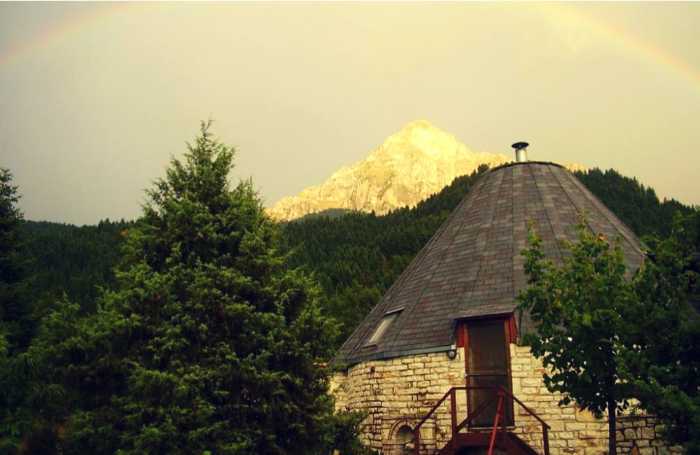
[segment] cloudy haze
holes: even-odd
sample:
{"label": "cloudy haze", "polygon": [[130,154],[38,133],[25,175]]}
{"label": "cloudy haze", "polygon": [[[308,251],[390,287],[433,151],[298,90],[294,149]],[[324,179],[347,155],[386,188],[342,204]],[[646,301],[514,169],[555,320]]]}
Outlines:
{"label": "cloudy haze", "polygon": [[474,150],[507,153],[513,140],[529,140],[531,159],[572,162],[618,170],[656,188],[660,195],[700,204],[700,30],[700,3],[590,4],[347,3],[341,4],[21,4],[1,3],[0,8],[0,167],[10,167],[23,195],[21,206],[28,219],[92,224],[104,218],[138,217],[145,187],[162,174],[171,156],[180,156],[203,118],[215,118],[214,134],[239,150],[234,178],[252,177],[268,205],[323,180],[340,166],[357,161],[409,121],[422,118],[453,134]]}

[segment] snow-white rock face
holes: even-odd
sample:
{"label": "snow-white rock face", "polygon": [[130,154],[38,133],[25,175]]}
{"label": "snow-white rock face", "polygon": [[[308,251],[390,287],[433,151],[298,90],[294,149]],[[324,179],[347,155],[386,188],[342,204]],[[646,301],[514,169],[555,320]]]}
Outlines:
{"label": "snow-white rock face", "polygon": [[390,137],[364,160],[350,166],[342,167],[321,185],[310,187],[295,196],[283,198],[267,211],[274,219],[289,220],[330,209],[345,209],[384,214],[394,209],[406,206],[412,207],[422,200],[439,191],[459,176],[471,173],[484,163],[492,167],[512,160],[503,155],[473,151],[459,141],[452,135],[435,127],[425,120],[412,122]]}

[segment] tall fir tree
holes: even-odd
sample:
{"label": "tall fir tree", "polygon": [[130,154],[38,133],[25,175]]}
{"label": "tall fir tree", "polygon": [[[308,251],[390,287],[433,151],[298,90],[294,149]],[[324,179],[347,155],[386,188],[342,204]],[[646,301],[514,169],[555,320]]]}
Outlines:
{"label": "tall fir tree", "polygon": [[0,331],[4,336],[4,347],[10,352],[23,349],[26,345],[31,335],[31,322],[29,305],[24,295],[25,275],[20,247],[20,225],[24,219],[17,205],[19,198],[17,187],[12,184],[12,173],[7,169],[0,168]]}
{"label": "tall fir tree", "polygon": [[63,446],[66,453],[173,454],[303,454],[326,453],[334,442],[330,431],[340,422],[334,419],[331,399],[327,392],[327,372],[319,365],[328,358],[335,325],[318,311],[318,289],[306,275],[285,266],[285,258],[277,252],[277,228],[267,217],[250,181],[243,182],[231,189],[228,180],[235,151],[212,138],[208,124],[202,124],[201,134],[181,160],[173,159],[165,178],[157,181],[149,193],[143,216],[129,231],[123,261],[117,272],[119,290],[106,293],[96,314],[70,324],[78,309],[68,304],[49,319],[54,326],[50,333],[66,333],[61,327],[74,327],[72,336],[44,339],[42,349],[51,360],[67,391],[66,402],[77,404],[66,418]]}
{"label": "tall fir tree", "polygon": [[31,411],[26,405],[28,391],[24,372],[25,366],[20,358],[30,341],[34,330],[34,321],[32,317],[31,303],[27,296],[27,284],[26,271],[20,246],[20,226],[23,220],[22,214],[18,207],[19,196],[17,188],[12,182],[12,173],[7,169],[0,169],[0,453],[11,453],[18,445],[22,435],[30,427]]}

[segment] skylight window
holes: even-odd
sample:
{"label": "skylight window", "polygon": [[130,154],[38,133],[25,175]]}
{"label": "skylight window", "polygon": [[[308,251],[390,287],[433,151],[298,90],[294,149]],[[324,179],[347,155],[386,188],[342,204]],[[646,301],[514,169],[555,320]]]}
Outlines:
{"label": "skylight window", "polygon": [[374,332],[366,344],[367,346],[372,345],[376,345],[381,339],[391,325],[396,319],[401,312],[403,308],[398,309],[394,310],[385,313],[379,324],[376,328]]}

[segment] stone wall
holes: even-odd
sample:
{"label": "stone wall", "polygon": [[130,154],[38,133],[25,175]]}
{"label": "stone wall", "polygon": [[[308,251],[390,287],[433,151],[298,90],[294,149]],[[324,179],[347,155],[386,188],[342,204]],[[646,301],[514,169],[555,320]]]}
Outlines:
{"label": "stone wall", "polygon": [[626,416],[618,418],[617,431],[617,438],[618,454],[623,455],[662,455],[679,454],[683,452],[681,447],[669,447],[661,440],[660,435],[662,428],[653,417]]}
{"label": "stone wall", "polygon": [[[511,363],[513,394],[550,425],[549,442],[551,455],[568,454],[599,455],[607,451],[607,420],[596,419],[591,413],[577,410],[575,406],[557,406],[562,395],[550,393],[545,387],[543,379],[544,369],[540,361],[531,354],[529,348],[511,344]],[[540,453],[542,446],[542,433],[539,423],[517,405],[515,411],[516,433]]]}
{"label": "stone wall", "polygon": [[[557,406],[562,395],[549,392],[544,386],[543,375],[545,371],[540,361],[531,354],[529,347],[511,344],[511,363],[513,387],[513,394],[551,426],[549,438],[551,455],[566,454],[599,455],[607,452],[608,442],[608,427],[607,418],[597,419],[590,412],[577,409],[573,404],[565,407]],[[634,455],[664,455],[668,453],[681,452],[680,448],[668,448],[659,437],[659,426],[652,417],[625,415],[618,417],[617,428],[617,439],[618,453],[623,455],[628,454],[634,449]],[[516,432],[533,447],[542,448],[541,435],[537,422],[516,406]]]}
{"label": "stone wall", "polygon": [[[370,361],[353,366],[344,374],[338,374],[331,380],[331,390],[336,399],[336,408],[341,409],[359,410],[368,413],[363,429],[364,442],[372,448],[386,454],[401,454],[397,436],[403,426],[409,426],[412,430],[416,424],[451,387],[464,385],[464,348],[458,348],[458,356],[451,361],[444,352],[403,357],[388,360]],[[448,403],[444,403],[435,414],[433,418],[422,427],[421,435],[426,448],[442,447],[450,438],[450,411]],[[460,412],[464,414],[466,407],[465,399],[458,399]]]}
{"label": "stone wall", "polygon": [[[385,360],[365,362],[351,367],[347,372],[335,374],[331,382],[331,390],[335,397],[337,409],[359,410],[368,413],[363,428],[363,437],[366,444],[386,455],[402,453],[402,427],[413,427],[452,386],[464,386],[464,348],[458,348],[458,356],[451,361],[445,353],[424,354]],[[513,394],[550,425],[549,446],[551,455],[600,455],[607,452],[607,419],[597,419],[588,411],[580,411],[573,405],[561,407],[557,404],[561,396],[546,390],[543,380],[544,369],[540,361],[531,354],[529,348],[510,344]],[[658,438],[659,427],[651,417],[624,416],[619,419],[618,446],[622,455],[664,455],[681,451],[677,448],[669,449]],[[422,428],[421,437],[426,449],[440,448],[451,438],[449,401],[448,399]],[[515,433],[542,454],[542,432],[540,423],[515,403]],[[463,392],[457,395],[459,419],[466,417],[466,399]]]}

